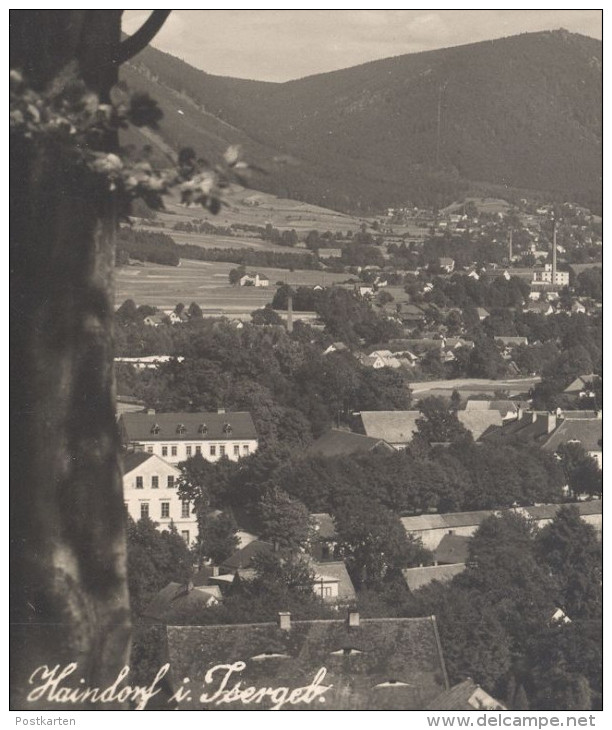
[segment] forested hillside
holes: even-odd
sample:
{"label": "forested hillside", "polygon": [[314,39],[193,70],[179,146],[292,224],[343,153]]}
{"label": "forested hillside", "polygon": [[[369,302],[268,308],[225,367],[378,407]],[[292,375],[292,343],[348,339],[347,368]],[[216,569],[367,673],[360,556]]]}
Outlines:
{"label": "forested hillside", "polygon": [[150,91],[165,112],[159,135],[170,146],[190,145],[205,155],[216,156],[230,143],[242,143],[248,158],[273,173],[256,179],[254,187],[336,208],[364,210],[402,204],[435,205],[446,203],[475,185],[482,191],[484,184],[551,193],[599,208],[601,175],[601,42],[561,30],[528,34],[440,50],[400,56],[280,84],[220,77],[207,74],[155,49],[144,50],[122,74],[129,86]]}

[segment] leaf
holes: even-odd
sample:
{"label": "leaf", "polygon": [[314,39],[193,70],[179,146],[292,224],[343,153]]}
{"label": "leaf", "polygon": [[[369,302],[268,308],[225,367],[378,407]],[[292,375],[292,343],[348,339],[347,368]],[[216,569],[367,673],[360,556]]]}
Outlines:
{"label": "leaf", "polygon": [[239,159],[241,151],[240,145],[230,145],[226,150],[224,154],[224,158],[226,162],[230,167],[236,165]]}

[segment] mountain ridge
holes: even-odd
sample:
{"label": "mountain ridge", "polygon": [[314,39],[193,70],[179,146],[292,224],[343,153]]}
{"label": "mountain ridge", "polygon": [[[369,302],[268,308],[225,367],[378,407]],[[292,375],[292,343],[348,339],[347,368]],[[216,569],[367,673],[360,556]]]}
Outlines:
{"label": "mountain ridge", "polygon": [[[254,181],[254,187],[338,209],[367,210],[408,203],[439,205],[466,192],[476,183],[535,190],[600,206],[601,192],[601,42],[562,30],[533,33],[398,56],[283,82],[254,81],[207,74],[159,50],[147,48],[123,74],[129,86],[144,89],[160,100],[166,114],[160,133],[172,147],[188,144],[208,155],[220,154],[222,143],[241,143],[248,158],[271,171],[270,176]],[[191,115],[172,107],[182,100],[191,107]]]}

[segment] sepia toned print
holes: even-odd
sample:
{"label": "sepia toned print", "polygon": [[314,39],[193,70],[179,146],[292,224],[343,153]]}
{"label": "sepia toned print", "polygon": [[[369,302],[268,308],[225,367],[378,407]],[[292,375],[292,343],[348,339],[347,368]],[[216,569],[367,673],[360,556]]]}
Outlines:
{"label": "sepia toned print", "polygon": [[401,710],[408,711],[593,711],[602,709],[602,59],[601,11],[304,10],[228,11],[12,10],[10,16],[11,488],[11,709],[17,711]]}

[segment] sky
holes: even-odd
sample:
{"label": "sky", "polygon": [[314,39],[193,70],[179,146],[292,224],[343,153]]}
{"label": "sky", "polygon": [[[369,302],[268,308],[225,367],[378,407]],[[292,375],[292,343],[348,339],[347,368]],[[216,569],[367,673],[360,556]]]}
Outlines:
{"label": "sky", "polygon": [[[352,66],[381,58],[480,41],[527,32],[562,28],[600,39],[602,35],[602,10],[430,10],[174,10],[154,41],[153,45],[211,74],[278,82]],[[132,10],[124,14],[124,30],[131,34],[145,20],[150,10]]]}

